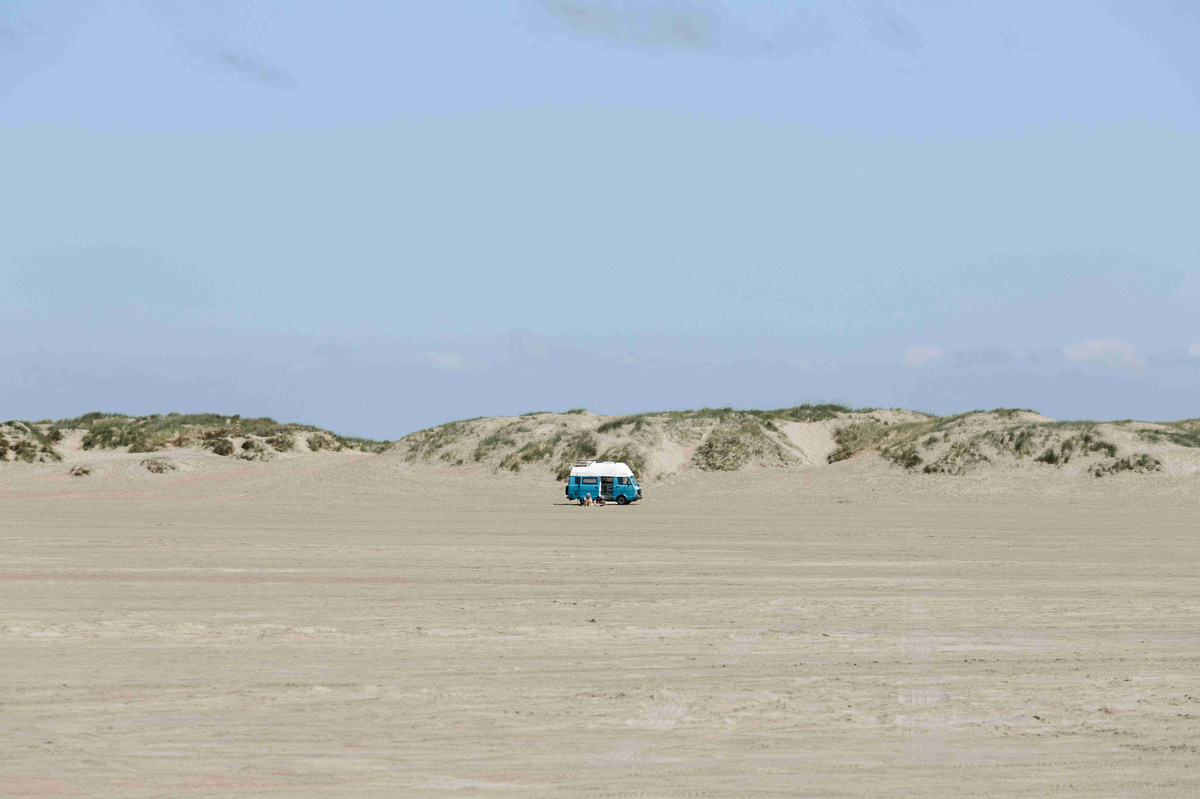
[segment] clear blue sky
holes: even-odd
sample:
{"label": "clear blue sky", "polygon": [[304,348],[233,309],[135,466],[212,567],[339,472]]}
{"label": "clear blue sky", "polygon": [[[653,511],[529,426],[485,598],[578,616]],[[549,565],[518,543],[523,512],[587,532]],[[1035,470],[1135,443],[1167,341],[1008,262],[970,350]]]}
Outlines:
{"label": "clear blue sky", "polygon": [[0,418],[58,417],[101,408],[134,413],[211,410],[304,421],[388,439],[449,418],[579,406],[609,413],[702,405],[779,406],[823,398],[948,412],[1001,404],[1033,407],[1058,417],[1200,417],[1200,6],[1190,0],[1062,0],[1051,3],[637,1],[578,0],[252,3],[219,1],[7,2],[0,6]]}

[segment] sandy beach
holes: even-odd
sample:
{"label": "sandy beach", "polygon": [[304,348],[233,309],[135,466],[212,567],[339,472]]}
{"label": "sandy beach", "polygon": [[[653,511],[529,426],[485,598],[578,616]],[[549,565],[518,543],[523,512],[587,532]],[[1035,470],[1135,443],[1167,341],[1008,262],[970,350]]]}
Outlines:
{"label": "sandy beach", "polygon": [[7,796],[916,796],[1194,796],[1200,789],[1200,565],[1195,478],[1124,475],[1107,480],[915,477],[866,458],[835,469],[758,469],[729,474],[683,473],[647,486],[646,501],[626,508],[566,505],[560,482],[472,469],[419,470],[394,457],[348,453],[268,464],[214,462],[190,472],[153,475],[132,466],[74,479],[60,466],[8,467],[0,476],[0,634],[6,679],[0,685],[0,793]]}

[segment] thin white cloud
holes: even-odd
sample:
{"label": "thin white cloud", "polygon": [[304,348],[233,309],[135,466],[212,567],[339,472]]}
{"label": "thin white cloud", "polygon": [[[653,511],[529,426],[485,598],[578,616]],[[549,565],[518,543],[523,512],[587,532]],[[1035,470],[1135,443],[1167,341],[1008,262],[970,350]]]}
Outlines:
{"label": "thin white cloud", "polygon": [[1188,350],[1189,354],[1196,358],[1200,358],[1200,343],[1195,343],[1190,346]]}
{"label": "thin white cloud", "polygon": [[1091,340],[1063,348],[1063,355],[1072,362],[1099,362],[1112,368],[1139,371],[1144,369],[1145,363],[1130,343],[1120,339]]}
{"label": "thin white cloud", "polygon": [[[528,16],[528,23],[538,30],[546,20],[551,21],[554,29],[571,32],[580,37],[646,51],[710,52],[732,57],[784,59],[825,49],[841,36],[836,19],[819,8],[792,3],[780,14],[767,13],[756,26],[738,4],[705,0],[535,0],[531,5],[545,13]],[[880,43],[890,49],[919,47],[920,37],[908,22],[894,14],[880,18]]]}
{"label": "thin white cloud", "polygon": [[717,46],[721,17],[711,9],[691,8],[663,2],[617,3],[590,0],[576,1],[545,0],[540,4],[552,17],[580,34],[602,37],[639,46],[710,50]]}
{"label": "thin white cloud", "polygon": [[911,348],[904,355],[904,361],[908,366],[916,368],[918,367],[933,366],[941,363],[944,358],[944,354],[938,347],[929,345]]}
{"label": "thin white cloud", "polygon": [[296,81],[286,69],[272,62],[264,55],[237,44],[216,37],[189,33],[179,35],[176,40],[179,50],[191,58],[194,64],[215,74],[230,74],[250,83],[268,88],[291,90],[297,87]]}

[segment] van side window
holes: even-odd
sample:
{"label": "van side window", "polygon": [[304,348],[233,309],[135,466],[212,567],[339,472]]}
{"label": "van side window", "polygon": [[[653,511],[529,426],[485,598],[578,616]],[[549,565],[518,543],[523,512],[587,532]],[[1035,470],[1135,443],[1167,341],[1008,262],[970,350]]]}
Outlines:
{"label": "van side window", "polygon": [[598,477],[582,477],[582,483],[586,485],[597,485],[598,481]]}
{"label": "van side window", "polygon": [[617,477],[617,485],[629,485],[629,481],[627,477]]}

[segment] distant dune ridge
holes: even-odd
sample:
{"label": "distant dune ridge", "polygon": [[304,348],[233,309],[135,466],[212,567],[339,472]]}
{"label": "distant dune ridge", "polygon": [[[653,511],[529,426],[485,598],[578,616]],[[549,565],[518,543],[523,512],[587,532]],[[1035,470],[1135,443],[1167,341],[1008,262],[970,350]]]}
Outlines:
{"label": "distant dune ridge", "polygon": [[769,468],[829,468],[852,459],[878,459],[895,469],[914,473],[960,476],[998,471],[1049,469],[1100,478],[1119,473],[1200,473],[1200,419],[1171,422],[1059,422],[1029,410],[1001,409],[942,416],[895,409],[860,409],[838,404],[809,404],[778,410],[707,409],[604,417],[581,409],[454,421],[413,433],[391,443],[346,437],[313,426],[214,414],[131,416],[97,413],[56,421],[0,423],[0,462],[56,465],[84,477],[99,463],[129,463],[155,474],[190,470],[198,462],[233,460],[266,462],[321,453],[378,454],[416,468],[459,471],[524,472],[563,480],[578,459],[624,461],[644,480],[695,470],[711,472]]}
{"label": "distant dune ridge", "polygon": [[563,414],[541,413],[453,422],[408,435],[394,443],[389,451],[413,463],[456,467],[483,466],[498,470],[550,472],[562,480],[577,459],[619,460],[628,463],[639,476],[650,479],[686,470],[725,471],[770,467],[829,467],[853,458],[881,458],[895,468],[921,474],[965,475],[993,470],[1054,469],[1100,477],[1123,472],[1139,473],[1200,471],[1200,420],[1159,423],[1137,422],[1059,422],[1032,411],[1009,409],[971,412],[945,417],[903,410],[857,409],[842,405],[819,404],[769,411],[723,409],[654,413],[614,417],[574,411]]}
{"label": "distant dune ridge", "polygon": [[110,462],[124,455],[126,460],[139,460],[128,457],[151,453],[163,453],[160,457],[140,459],[140,464],[154,474],[177,470],[181,464],[175,462],[185,455],[188,466],[196,456],[269,462],[277,458],[317,452],[380,452],[387,446],[386,442],[346,437],[309,425],[282,424],[268,418],[246,418],[213,414],[177,414],[138,416],[95,412],[71,419],[32,422],[10,421],[0,424],[0,462],[35,463],[67,463],[78,476],[91,474],[84,462]]}

